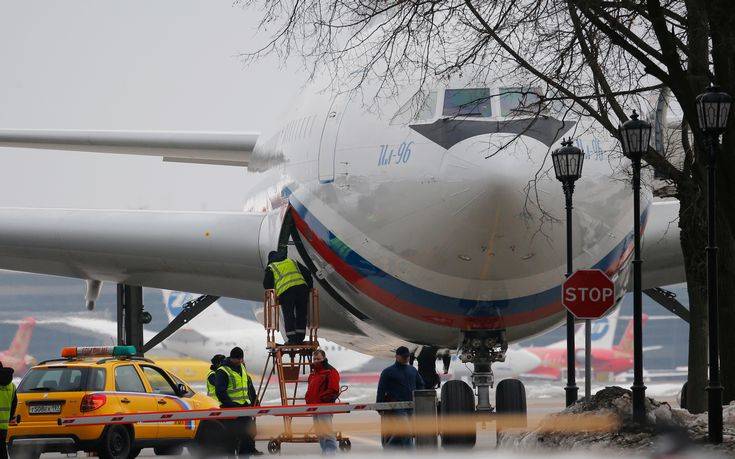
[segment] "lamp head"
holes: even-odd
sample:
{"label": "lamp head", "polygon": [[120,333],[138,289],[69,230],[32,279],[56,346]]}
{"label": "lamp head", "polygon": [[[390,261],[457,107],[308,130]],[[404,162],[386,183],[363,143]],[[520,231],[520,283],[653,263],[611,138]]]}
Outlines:
{"label": "lamp head", "polygon": [[732,97],[717,86],[709,86],[704,93],[697,96],[696,101],[699,122],[702,130],[707,133],[717,135],[721,134],[726,130],[730,108],[732,104]]}
{"label": "lamp head", "polygon": [[563,183],[573,183],[581,177],[582,169],[584,161],[584,154],[581,149],[575,147],[570,139],[562,140],[562,146],[552,153],[552,160],[554,167],[556,178]]}
{"label": "lamp head", "polygon": [[619,135],[624,155],[632,160],[640,159],[649,147],[651,131],[652,129],[650,123],[640,119],[636,111],[634,110],[629,120],[622,124],[619,128]]}

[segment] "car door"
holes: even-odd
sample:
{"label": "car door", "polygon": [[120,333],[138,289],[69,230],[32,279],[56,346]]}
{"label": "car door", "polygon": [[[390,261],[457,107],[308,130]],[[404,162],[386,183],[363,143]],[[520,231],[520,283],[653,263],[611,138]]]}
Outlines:
{"label": "car door", "polygon": [[[136,412],[153,412],[158,411],[158,406],[156,402],[156,398],[148,392],[136,367],[132,364],[125,364],[114,367],[114,387],[120,402],[123,412],[131,413]],[[136,423],[134,427],[135,439],[153,439],[157,438],[159,431],[159,425],[155,423]]]}
{"label": "car door", "polygon": [[[159,368],[151,365],[139,365],[153,391],[156,396],[156,403],[159,411],[180,411],[189,409],[188,403],[178,396],[177,390],[175,385],[166,372]],[[159,424],[159,438],[190,438],[193,434],[193,423],[186,421],[170,421]]]}

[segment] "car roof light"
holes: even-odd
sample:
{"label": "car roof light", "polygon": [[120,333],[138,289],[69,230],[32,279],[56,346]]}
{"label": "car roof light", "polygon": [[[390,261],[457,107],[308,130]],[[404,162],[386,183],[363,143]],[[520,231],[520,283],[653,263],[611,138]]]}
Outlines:
{"label": "car roof light", "polygon": [[62,358],[89,357],[102,357],[111,356],[115,357],[124,356],[134,356],[137,352],[135,346],[84,346],[82,347],[67,347],[62,349],[61,354]]}

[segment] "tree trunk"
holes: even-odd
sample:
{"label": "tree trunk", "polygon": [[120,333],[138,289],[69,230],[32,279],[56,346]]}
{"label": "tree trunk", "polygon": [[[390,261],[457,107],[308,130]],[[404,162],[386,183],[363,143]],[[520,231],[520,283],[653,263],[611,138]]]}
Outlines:
{"label": "tree trunk", "polygon": [[707,357],[708,353],[707,340],[708,330],[706,284],[706,261],[705,250],[707,237],[706,226],[706,195],[703,188],[688,179],[685,183],[679,183],[680,216],[679,223],[683,256],[685,265],[690,311],[687,400],[687,409],[693,413],[700,413],[707,410],[707,397],[705,389],[707,384]]}
{"label": "tree trunk", "polygon": [[735,399],[735,287],[735,251],[735,241],[729,228],[719,223],[718,228],[718,244],[719,248],[718,259],[718,288],[719,344],[721,379],[721,383],[724,389],[723,396],[723,403],[728,404]]}

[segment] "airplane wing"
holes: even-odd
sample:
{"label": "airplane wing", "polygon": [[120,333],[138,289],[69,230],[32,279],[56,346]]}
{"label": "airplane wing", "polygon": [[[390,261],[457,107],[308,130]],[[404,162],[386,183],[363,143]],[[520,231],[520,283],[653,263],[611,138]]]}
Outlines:
{"label": "airplane wing", "polygon": [[214,295],[257,300],[261,300],[263,267],[258,243],[263,214],[236,212],[193,212],[5,208],[0,210],[0,265],[4,269],[154,287],[203,292]]}
{"label": "airplane wing", "polygon": [[154,156],[161,156],[163,161],[226,165],[245,167],[249,164],[250,156],[258,138],[257,133],[217,132],[143,131],[60,130],[0,129],[0,146],[5,147],[76,151]]}
{"label": "airplane wing", "polygon": [[[649,209],[650,214],[647,221],[642,243],[642,256],[643,262],[642,277],[643,289],[686,282],[683,257],[680,242],[680,233],[678,224],[679,202],[675,200],[654,202]],[[632,292],[632,274],[629,286]]]}

